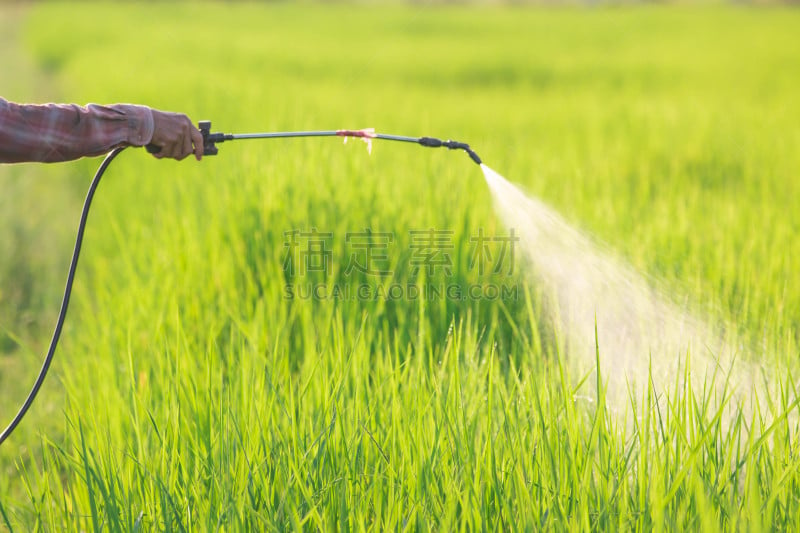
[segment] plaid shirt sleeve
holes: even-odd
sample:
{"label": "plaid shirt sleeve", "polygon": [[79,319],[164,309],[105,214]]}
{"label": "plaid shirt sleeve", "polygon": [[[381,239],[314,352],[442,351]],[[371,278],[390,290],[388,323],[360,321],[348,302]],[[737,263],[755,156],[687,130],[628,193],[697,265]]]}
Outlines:
{"label": "plaid shirt sleeve", "polygon": [[15,104],[0,98],[0,163],[31,162],[55,162],[100,155],[120,146],[142,146],[151,142],[154,126],[152,112],[149,107],[129,104],[118,104],[106,106],[91,104],[84,107],[73,104]]}

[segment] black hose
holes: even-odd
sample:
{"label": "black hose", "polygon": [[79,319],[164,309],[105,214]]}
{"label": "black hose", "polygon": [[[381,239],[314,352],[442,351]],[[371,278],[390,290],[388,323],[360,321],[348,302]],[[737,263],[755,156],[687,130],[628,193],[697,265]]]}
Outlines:
{"label": "black hose", "polygon": [[111,162],[126,147],[119,147],[108,153],[95,174],[88,191],[84,202],[67,279],[58,319],[51,340],[47,355],[37,378],[25,401],[12,421],[0,434],[0,446],[9,437],[21,421],[32,404],[47,374],[55,353],[67,312],[73,285],[89,210],[97,187],[105,171]]}

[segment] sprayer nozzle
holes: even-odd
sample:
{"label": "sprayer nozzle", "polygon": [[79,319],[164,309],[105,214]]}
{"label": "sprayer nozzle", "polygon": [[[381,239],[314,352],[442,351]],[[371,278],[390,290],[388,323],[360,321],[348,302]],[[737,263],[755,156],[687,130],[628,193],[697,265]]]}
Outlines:
{"label": "sprayer nozzle", "polygon": [[443,141],[437,138],[429,137],[420,137],[417,141],[420,145],[428,147],[446,147],[449,149],[461,149],[465,151],[474,162],[480,165],[482,162],[479,156],[472,150],[468,144],[449,140]]}
{"label": "sprayer nozzle", "polygon": [[465,151],[474,162],[480,165],[482,162],[479,156],[472,150],[468,144],[460,142],[447,140],[441,144],[449,149],[461,149]]}
{"label": "sprayer nozzle", "polygon": [[481,165],[482,161],[480,157],[471,149],[470,148],[466,148],[467,153],[469,156],[476,164]]}

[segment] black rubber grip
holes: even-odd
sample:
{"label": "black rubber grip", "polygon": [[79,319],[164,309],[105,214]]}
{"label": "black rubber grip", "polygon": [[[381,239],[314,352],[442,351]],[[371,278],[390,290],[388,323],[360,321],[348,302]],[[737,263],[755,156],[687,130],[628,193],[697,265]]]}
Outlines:
{"label": "black rubber grip", "polygon": [[146,149],[148,153],[153,154],[158,154],[162,149],[161,147],[152,143],[146,145]]}

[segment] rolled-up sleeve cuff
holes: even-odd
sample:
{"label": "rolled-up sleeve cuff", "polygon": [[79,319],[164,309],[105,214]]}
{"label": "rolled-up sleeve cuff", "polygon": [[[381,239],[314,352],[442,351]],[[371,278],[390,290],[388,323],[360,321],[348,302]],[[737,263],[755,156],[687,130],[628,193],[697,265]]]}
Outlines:
{"label": "rolled-up sleeve cuff", "polygon": [[154,131],[154,121],[152,109],[146,106],[130,104],[113,104],[111,107],[125,114],[127,121],[128,128],[127,135],[127,141],[130,145],[137,146],[143,146],[151,142]]}

